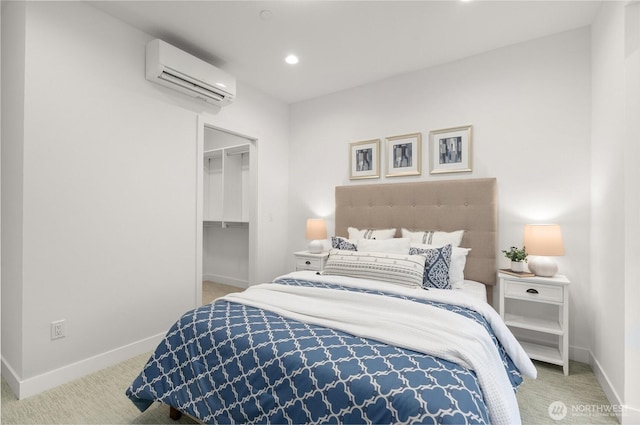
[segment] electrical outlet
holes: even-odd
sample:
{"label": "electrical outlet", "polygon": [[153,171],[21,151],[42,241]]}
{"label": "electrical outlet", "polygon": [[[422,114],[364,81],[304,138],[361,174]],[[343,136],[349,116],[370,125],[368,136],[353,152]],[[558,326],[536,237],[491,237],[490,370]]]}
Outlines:
{"label": "electrical outlet", "polygon": [[59,320],[51,323],[51,339],[53,340],[65,337],[65,320]]}

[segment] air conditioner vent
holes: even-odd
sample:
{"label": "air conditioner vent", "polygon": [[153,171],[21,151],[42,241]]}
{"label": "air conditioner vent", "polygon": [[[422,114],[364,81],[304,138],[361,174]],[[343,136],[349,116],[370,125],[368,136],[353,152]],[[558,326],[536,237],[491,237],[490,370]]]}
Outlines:
{"label": "air conditioner vent", "polygon": [[212,65],[173,46],[159,39],[155,39],[149,42],[146,47],[146,79],[216,105],[223,106],[230,104],[235,98],[236,83],[235,78]]}

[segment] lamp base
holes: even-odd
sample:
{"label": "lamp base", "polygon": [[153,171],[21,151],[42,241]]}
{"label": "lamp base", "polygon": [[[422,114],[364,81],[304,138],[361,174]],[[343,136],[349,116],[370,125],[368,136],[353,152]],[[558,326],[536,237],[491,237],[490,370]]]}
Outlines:
{"label": "lamp base", "polygon": [[558,269],[557,265],[551,258],[542,256],[530,256],[528,260],[528,266],[529,270],[537,276],[546,277],[552,277],[557,273]]}
{"label": "lamp base", "polygon": [[313,240],[308,244],[308,249],[309,253],[313,253],[315,254],[323,252],[323,250],[324,246],[322,241],[320,240]]}

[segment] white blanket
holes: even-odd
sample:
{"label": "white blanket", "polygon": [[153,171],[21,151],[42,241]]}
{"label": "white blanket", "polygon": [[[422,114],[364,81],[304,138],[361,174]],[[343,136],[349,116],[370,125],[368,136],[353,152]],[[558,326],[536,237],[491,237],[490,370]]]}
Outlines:
{"label": "white blanket", "polygon": [[[268,310],[292,319],[340,330],[358,336],[375,340],[442,358],[456,363],[475,371],[487,403],[491,422],[497,424],[515,424],[521,422],[516,398],[498,352],[490,337],[481,325],[456,313],[428,305],[413,302],[397,298],[356,292],[275,284],[262,284],[250,288],[244,292],[226,295],[223,299]],[[525,374],[535,377],[535,368],[524,352],[517,353],[519,345],[514,339],[515,344],[506,344],[505,348],[521,371]],[[398,287],[392,291],[422,298],[443,298],[437,291],[418,291]],[[374,282],[356,280],[351,286],[376,286]],[[528,365],[521,358],[526,358]],[[507,329],[508,336],[513,337]]]}
{"label": "white blanket", "polygon": [[535,379],[537,375],[537,370],[524,350],[508,328],[498,313],[486,301],[480,300],[476,297],[456,290],[445,290],[430,288],[427,292],[421,288],[407,288],[381,281],[369,280],[340,276],[322,276],[310,271],[298,271],[281,276],[275,280],[287,278],[337,284],[350,287],[375,290],[402,295],[464,307],[480,313],[487,321],[492,328],[496,336],[522,374]]}

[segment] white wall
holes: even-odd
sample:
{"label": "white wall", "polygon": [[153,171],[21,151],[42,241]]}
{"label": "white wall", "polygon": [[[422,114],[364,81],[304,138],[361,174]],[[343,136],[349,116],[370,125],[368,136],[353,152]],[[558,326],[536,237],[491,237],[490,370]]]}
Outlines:
{"label": "white wall", "polygon": [[[622,401],[624,385],[624,308],[610,308],[622,303],[619,295],[624,293],[624,269],[622,259],[615,250],[600,248],[618,246],[624,243],[624,100],[624,42],[624,14],[619,5],[612,2],[604,4],[592,27],[593,108],[592,117],[592,191],[591,262],[590,269],[592,276],[594,313],[592,317],[593,339],[593,354],[596,365],[596,372],[602,371],[609,385],[602,385],[606,389],[611,389],[617,392],[613,398],[609,393],[609,399]],[[621,267],[610,267],[619,263]]]}
{"label": "white wall", "polygon": [[[590,296],[589,257],[590,135],[590,37],[588,27],[493,51],[441,66],[427,69],[291,106],[291,176],[301,176],[290,182],[290,207],[291,215],[289,251],[305,249],[304,228],[306,218],[320,216],[328,217],[329,235],[333,232],[334,189],[336,185],[417,180],[436,180],[458,178],[497,177],[499,192],[499,248],[504,249],[512,245],[522,245],[523,224],[549,221],[561,223],[564,235],[566,256],[558,258],[560,271],[571,280],[571,356],[586,362],[591,341],[589,326]],[[473,172],[460,175],[429,176],[427,149],[423,149],[422,176],[415,178],[383,178],[379,180],[349,181],[349,143],[376,138],[386,137],[421,131],[426,148],[429,131],[468,124],[473,125]]]}
{"label": "white wall", "polygon": [[[1,128],[2,144],[1,158],[2,184],[2,208],[1,212],[2,226],[2,283],[1,287],[2,341],[2,357],[9,360],[14,368],[21,369],[22,365],[22,259],[22,176],[23,170],[22,161],[23,125],[24,119],[23,110],[24,100],[22,96],[24,88],[24,4],[20,2],[2,2],[2,58],[11,57],[12,61],[2,60],[2,124]],[[11,376],[3,373],[3,376]]]}
{"label": "white wall", "polygon": [[640,60],[640,2],[634,2],[625,6],[625,28],[626,110],[625,115],[626,119],[625,174],[625,298],[625,394],[626,416],[622,423],[629,424],[640,423],[640,352],[640,310],[637,305],[640,298],[640,286],[638,276],[640,276],[640,264],[637,260],[637,254],[640,250],[640,191],[637,186],[640,181],[640,121]]}
{"label": "white wall", "polygon": [[638,4],[625,6],[625,2],[604,2],[592,27],[593,108],[592,113],[592,187],[591,262],[593,309],[592,321],[594,370],[611,403],[628,407],[627,415],[622,417],[622,423],[637,423],[640,419],[640,372],[637,365],[640,354],[640,317],[638,313],[638,266],[637,257],[640,219],[639,215],[638,170],[640,134],[638,130],[640,69],[638,56],[640,41]]}
{"label": "white wall", "polygon": [[625,384],[625,397],[626,413],[625,424],[640,423],[640,356],[640,310],[637,305],[640,298],[640,285],[637,280],[640,275],[640,265],[635,254],[640,251],[640,191],[637,186],[640,181],[640,122],[640,54],[640,2],[634,2],[625,6],[625,38],[626,42],[625,57],[626,79],[626,136],[627,144],[625,148],[625,201],[626,230],[625,249]]}
{"label": "white wall", "polygon": [[[209,110],[197,101],[144,80],[144,46],[151,37],[81,2],[26,3],[25,25],[20,29],[20,12],[5,8],[2,23],[18,18],[18,31],[24,32],[25,48],[3,53],[3,65],[24,59],[24,97],[14,96],[8,108],[19,115],[23,100],[24,134],[17,127],[2,144],[23,152],[23,188],[6,181],[3,168],[3,198],[7,184],[13,200],[22,196],[22,234],[7,240],[10,246],[4,246],[4,231],[18,222],[6,222],[3,210],[3,273],[6,259],[11,262],[11,269],[21,271],[23,276],[3,275],[3,341],[17,342],[17,347],[3,345],[3,372],[10,371],[23,397],[154,347],[167,328],[196,302],[196,175],[200,162],[196,154],[197,116]],[[247,130],[265,146],[259,153],[265,175],[286,167],[288,139],[287,106],[240,84],[237,103],[220,111],[208,111],[232,129],[236,123],[252,122]],[[272,235],[285,233],[286,213],[269,215],[273,208],[268,202],[263,211],[270,220],[258,240],[269,240],[271,249],[258,259],[257,274],[261,279],[286,271],[285,241],[273,240]],[[67,337],[50,341],[50,322],[65,318]],[[286,178],[281,190],[267,200],[287,204]],[[271,189],[271,178],[265,177],[260,185]],[[4,256],[8,252],[15,252],[18,258]],[[12,296],[5,300],[5,286]],[[273,180],[282,185],[280,175]],[[17,300],[18,306],[6,305]]]}

